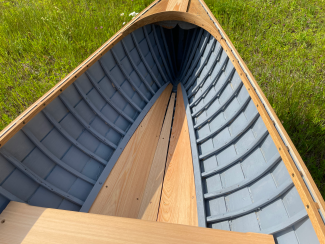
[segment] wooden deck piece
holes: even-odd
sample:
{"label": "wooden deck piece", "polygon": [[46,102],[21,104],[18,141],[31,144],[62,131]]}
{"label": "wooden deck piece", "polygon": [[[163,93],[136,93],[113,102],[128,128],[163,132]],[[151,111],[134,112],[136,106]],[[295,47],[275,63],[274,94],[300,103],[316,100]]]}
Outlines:
{"label": "wooden deck piece", "polygon": [[186,12],[187,10],[188,5],[189,1],[190,0],[169,0],[168,3],[166,10],[167,11],[177,11]]}
{"label": "wooden deck piece", "polygon": [[35,244],[42,243],[55,244],[76,243],[80,244],[97,243],[131,243],[135,244],[140,243],[146,244],[157,243],[186,243],[197,244],[201,243],[212,244],[228,244],[232,243],[245,244],[275,244],[272,235],[249,233],[242,233],[180,225],[162,223],[140,220],[100,215],[36,207],[21,203],[15,202],[11,202],[0,216],[0,243],[7,243],[14,244],[23,243],[27,244],[30,243]]}
{"label": "wooden deck piece", "polygon": [[139,126],[131,138],[102,187],[89,212],[106,215],[137,218],[142,200],[143,195],[153,159],[156,149],[164,118],[172,88],[172,85],[168,85],[161,95],[157,100]]}
{"label": "wooden deck piece", "polygon": [[170,136],[170,132],[173,114],[175,99],[175,93],[173,93],[170,100],[161,132],[152,164],[143,197],[138,217],[139,219],[155,221],[157,220],[159,205],[161,194],[161,190],[163,182],[165,168],[166,162],[166,158]]}
{"label": "wooden deck piece", "polygon": [[158,222],[164,222],[196,226],[198,225],[197,212],[196,198],[193,169],[189,133],[184,103],[180,83],[177,90],[177,96],[175,113],[167,159],[166,169],[158,217]]}

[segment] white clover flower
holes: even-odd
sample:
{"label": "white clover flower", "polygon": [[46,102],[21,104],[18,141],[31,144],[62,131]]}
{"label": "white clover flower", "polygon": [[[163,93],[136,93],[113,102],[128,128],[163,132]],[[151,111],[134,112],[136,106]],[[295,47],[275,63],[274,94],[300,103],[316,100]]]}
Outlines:
{"label": "white clover flower", "polygon": [[124,26],[126,22],[123,22],[123,24]]}
{"label": "white clover flower", "polygon": [[124,13],[121,13],[120,16],[124,16]]}
{"label": "white clover flower", "polygon": [[135,17],[138,13],[134,12],[130,13],[129,16],[131,16]]}

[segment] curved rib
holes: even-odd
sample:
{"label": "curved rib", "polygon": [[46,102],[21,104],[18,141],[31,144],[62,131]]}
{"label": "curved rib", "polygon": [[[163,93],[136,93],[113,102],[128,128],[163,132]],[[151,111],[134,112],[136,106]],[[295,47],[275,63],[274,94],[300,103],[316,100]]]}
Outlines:
{"label": "curved rib", "polygon": [[174,66],[176,70],[177,71],[178,71],[177,68],[176,64],[177,65],[175,53],[176,53],[175,50],[175,46],[174,42],[173,33],[171,29],[168,31],[170,31],[171,39],[171,45],[173,57],[174,63],[173,67]]}
{"label": "curved rib", "polygon": [[292,217],[284,221],[279,224],[268,228],[260,231],[259,233],[269,234],[273,234],[272,235],[281,231],[291,226],[292,226],[298,222],[299,222],[308,217],[307,211],[304,209],[303,209]]}
{"label": "curved rib", "polygon": [[170,78],[172,82],[173,78],[171,74],[168,66],[164,56],[163,52],[159,43],[155,27],[153,24],[151,27],[153,30],[154,37],[157,44],[158,50],[162,59],[164,65],[166,70],[167,70],[169,78]]}
{"label": "curved rib", "polygon": [[106,75],[116,88],[116,89],[122,96],[123,97],[128,101],[130,105],[134,107],[138,112],[141,112],[141,108],[138,107],[131,99],[121,88],[120,86],[111,75],[109,70],[105,67],[100,59],[98,61],[103,70]]}
{"label": "curved rib", "polygon": [[182,62],[181,69],[181,76],[180,74],[181,78],[183,76],[184,68],[184,64],[188,64],[186,63],[188,62],[190,53],[192,53],[189,51],[194,49],[192,49],[194,42],[197,32],[198,28],[195,28],[194,31],[194,33],[193,33],[191,41],[189,45],[189,48],[187,49],[186,56],[183,63]]}
{"label": "curved rib", "polygon": [[58,158],[51,152],[36,138],[32,132],[25,127],[23,127],[22,130],[27,137],[33,142],[38,149],[42,152],[50,159],[58,165],[67,171],[79,178],[93,185],[96,183],[95,181],[88,177],[84,175],[70,166],[65,163]]}
{"label": "curved rib", "polygon": [[[194,90],[195,90],[203,84],[209,76],[220,58],[220,51],[222,50],[221,45],[218,45],[218,43],[216,40],[212,40],[214,41],[213,45],[209,51],[209,52],[204,62],[205,63],[202,63],[200,67],[197,71],[195,75],[189,83],[186,90],[188,91],[196,80],[201,76],[202,72],[209,62],[212,55],[215,51],[216,51],[217,54],[215,59],[214,59],[212,64],[208,71],[203,78],[200,83],[196,84],[196,86],[192,88],[191,92],[188,95],[188,97],[191,97]],[[220,47],[216,50],[217,46]]]}
{"label": "curved rib", "polygon": [[106,161],[97,155],[93,153],[85,147],[82,145],[69,134],[48,112],[44,109],[42,111],[47,118],[54,127],[72,144],[87,155],[103,165],[107,165],[107,161]]}
{"label": "curved rib", "polygon": [[[220,45],[219,50],[217,56],[217,57],[214,61],[209,70],[205,76],[200,83],[196,84],[196,86],[192,88],[192,90],[188,92],[188,98],[189,98],[196,94],[201,86],[202,88],[206,81],[213,71],[216,65],[220,60],[220,58],[223,50]],[[218,73],[216,77],[220,77],[218,76],[222,73],[220,72]],[[211,84],[215,82],[213,81],[212,80],[209,87],[211,87]],[[206,92],[205,90],[204,94]]]}
{"label": "curved rib", "polygon": [[151,68],[147,62],[140,48],[135,36],[133,32],[132,31],[131,35],[133,42],[137,50],[140,57],[140,58],[144,64],[146,68],[159,88],[161,87],[161,85],[157,78],[152,71]]}
{"label": "curved rib", "polygon": [[156,63],[158,69],[161,75],[167,84],[168,81],[163,71],[154,51],[149,37],[145,26],[144,25],[143,29],[148,45],[149,48],[155,63]]}
{"label": "curved rib", "polygon": [[232,143],[236,140],[250,128],[255,121],[259,118],[259,114],[258,113],[250,120],[252,121],[247,121],[242,130],[236,135],[230,137],[228,142],[225,142],[217,147],[218,148],[215,148],[205,154],[200,156],[200,158],[202,157],[204,158],[217,153],[221,150],[228,146],[228,145]]}
{"label": "curved rib", "polygon": [[134,123],[134,120],[128,116],[125,112],[118,108],[118,107],[111,99],[107,97],[99,86],[94,80],[90,74],[86,71],[85,73],[87,77],[92,84],[96,90],[107,103],[118,113],[123,117],[129,121],[130,123]]}
{"label": "curved rib", "polygon": [[4,195],[3,196],[11,201],[13,201],[25,203],[25,202],[13,194],[6,190],[2,187],[0,185],[0,195]]}
{"label": "curved rib", "polygon": [[165,48],[169,62],[170,65],[173,72],[173,77],[175,80],[176,74],[174,68],[174,66],[172,64],[170,55],[168,47],[165,36],[163,29],[161,26],[159,26],[161,33]]}
{"label": "curved rib", "polygon": [[[251,153],[251,151],[255,149],[262,140],[268,135],[268,131],[265,131],[261,136],[257,138],[251,143],[246,151],[228,160],[230,161],[228,162],[223,165],[217,167],[212,170],[205,172],[202,173],[202,177],[205,178],[213,174],[215,174],[231,166],[240,160],[241,160],[247,155]],[[204,159],[204,157],[202,156],[200,156],[200,160]]]}
{"label": "curved rib", "polygon": [[201,27],[200,30],[198,34],[198,36],[192,48],[192,51],[190,55],[187,63],[186,64],[185,68],[184,68],[182,76],[181,75],[180,80],[183,80],[184,75],[189,67],[187,67],[191,64],[191,60],[192,60],[195,53],[196,53],[197,47],[201,39],[203,30]]}
{"label": "curved rib", "polygon": [[[188,81],[188,85],[187,83],[185,88],[187,91],[194,82],[200,74],[205,66],[206,66],[210,57],[216,46],[216,39],[213,39],[209,50],[207,55],[203,61],[201,58],[202,57],[203,59],[203,56],[197,57],[202,60],[202,62],[197,70],[191,80]],[[207,48],[209,48],[207,44],[206,47]],[[195,68],[194,66],[193,73]],[[191,70],[190,72],[192,72]],[[204,55],[204,52],[203,53]]]}
{"label": "curved rib", "polygon": [[[190,29],[187,34],[186,39],[184,51],[184,53],[182,57],[180,69],[179,71],[182,71],[182,69],[184,65],[185,59],[188,55],[189,46],[190,44],[190,39],[189,41],[190,37],[189,38]],[[185,55],[186,53],[186,57]]]}
{"label": "curved rib", "polygon": [[6,150],[4,148],[0,149],[0,154],[4,157],[17,168],[22,172],[32,179],[34,181],[45,188],[66,199],[80,206],[82,206],[84,202],[81,200],[73,196],[68,193],[61,190],[37,175],[31,170],[23,164],[12,155]]}
{"label": "curved rib", "polygon": [[189,77],[193,72],[199,61],[200,59],[201,61],[202,56],[204,53],[206,48],[209,41],[209,35],[211,35],[207,32],[206,31],[202,45],[199,48],[201,49],[197,50],[198,52],[198,57],[197,55],[196,59],[194,55],[195,60],[193,60],[189,69],[186,73],[187,73],[185,77],[185,78],[182,79],[182,83],[185,84],[186,84],[185,90],[187,90],[188,89],[187,82],[189,78]]}
{"label": "curved rib", "polygon": [[111,142],[102,135],[96,131],[93,127],[88,124],[69,103],[64,96],[60,95],[59,97],[71,113],[79,122],[79,123],[83,125],[86,130],[87,130],[100,141],[106,145],[112,147],[110,148],[116,149],[117,147],[118,146]]}
{"label": "curved rib", "polygon": [[[203,121],[195,126],[195,128],[197,128],[203,125],[208,121],[218,114],[222,109],[225,106],[232,101],[232,99],[236,96],[240,89],[243,85],[242,81],[225,100],[223,104],[220,104],[220,107],[212,114],[208,117],[207,117],[205,121]],[[205,110],[218,98],[219,98],[222,92],[228,83],[227,80],[223,85],[222,89],[220,89],[218,93],[217,91],[212,98],[203,106],[198,110],[191,115],[194,117],[195,117],[200,114],[203,110]],[[228,79],[227,79],[228,81],[230,80]]]}
{"label": "curved rib", "polygon": [[74,83],[73,84],[78,92],[84,100],[89,106],[94,113],[101,119],[102,119],[103,122],[107,124],[118,133],[123,136],[125,135],[125,132],[108,119],[91,101],[88,97],[82,90],[78,84]]}
{"label": "curved rib", "polygon": [[121,64],[119,59],[117,57],[114,50],[112,49],[110,50],[115,61],[125,77],[128,81],[132,88],[135,89],[135,90],[142,99],[147,103],[149,102],[148,98],[144,95],[134,83]]}
{"label": "curved rib", "polygon": [[264,175],[274,166],[281,160],[281,157],[279,155],[275,155],[270,161],[270,163],[264,165],[264,167],[256,174],[255,175],[245,179],[237,184],[223,189],[218,191],[207,193],[203,196],[208,199],[213,198],[214,198],[226,195],[239,190],[247,186],[261,178]]}
{"label": "curved rib", "polygon": [[268,196],[267,198],[261,199],[255,202],[248,206],[238,210],[208,217],[207,216],[207,221],[208,223],[217,222],[225,220],[229,220],[229,219],[245,215],[258,209],[270,203],[281,196],[282,195],[294,186],[294,185],[291,179],[289,179],[285,182]]}
{"label": "curved rib", "polygon": [[244,109],[251,99],[249,96],[246,100],[235,113],[225,121],[223,125],[220,126],[217,130],[213,131],[206,135],[201,138],[197,139],[197,143],[201,143],[217,134],[218,133],[232,122]]}
{"label": "curved rib", "polygon": [[129,51],[128,51],[123,39],[122,38],[121,43],[123,48],[133,68],[136,72],[149,91],[154,95],[155,93],[145,78],[139,70],[137,66],[134,62],[130,55]]}
{"label": "curved rib", "polygon": [[[202,91],[201,95],[197,97],[194,101],[191,102],[190,107],[196,106],[198,102],[200,102],[201,99],[203,99],[212,87],[213,86],[219,81],[221,75],[224,70],[229,59],[230,58],[226,57],[225,58],[223,61],[223,63],[221,63],[222,61],[221,59],[216,66],[213,68],[217,68],[220,63],[220,65],[219,70],[217,74],[212,80],[210,84],[206,87],[204,91]],[[197,92],[193,93],[192,93],[188,96],[189,98],[196,94]],[[227,80],[226,78],[224,82],[228,81]],[[212,70],[211,74],[213,72]],[[208,75],[211,76],[211,75],[212,74]]]}

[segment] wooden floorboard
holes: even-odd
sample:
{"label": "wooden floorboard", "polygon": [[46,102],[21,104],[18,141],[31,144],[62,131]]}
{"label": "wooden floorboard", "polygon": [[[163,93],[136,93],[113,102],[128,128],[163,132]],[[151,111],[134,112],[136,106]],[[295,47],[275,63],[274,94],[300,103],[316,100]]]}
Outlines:
{"label": "wooden floorboard", "polygon": [[149,111],[129,141],[104,184],[89,211],[90,213],[133,218],[138,218],[139,211],[151,166],[156,149],[166,110],[173,85],[169,84]]}
{"label": "wooden floorboard", "polygon": [[194,177],[190,141],[188,130],[188,127],[183,97],[180,84],[179,86],[178,84],[176,106],[172,130],[168,153],[166,168],[160,205],[159,209],[158,220],[160,222],[164,222],[188,225],[197,226],[198,224],[196,198]]}
{"label": "wooden floorboard", "polygon": [[0,243],[5,243],[16,244],[20,243],[31,244],[69,244],[73,243],[84,244],[92,243],[101,244],[111,243],[116,244],[132,243],[135,244],[148,244],[154,243],[158,244],[167,243],[216,244],[228,244],[232,243],[241,244],[275,244],[272,235],[248,233],[243,233],[218,230],[181,225],[168,224],[134,219],[108,216],[86,213],[36,207],[21,203],[11,201],[7,207],[0,216]]}
{"label": "wooden floorboard", "polygon": [[157,220],[159,204],[161,195],[161,190],[163,181],[166,162],[166,158],[168,147],[171,127],[176,94],[172,93],[162,128],[157,146],[153,161],[151,167],[145,190],[141,205],[140,210],[138,217],[140,219],[155,221]]}

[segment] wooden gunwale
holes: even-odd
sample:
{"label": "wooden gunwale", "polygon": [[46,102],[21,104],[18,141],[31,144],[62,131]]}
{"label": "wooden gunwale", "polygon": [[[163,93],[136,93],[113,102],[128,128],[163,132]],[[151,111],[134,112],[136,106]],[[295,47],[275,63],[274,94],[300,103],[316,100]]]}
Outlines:
{"label": "wooden gunwale", "polygon": [[[203,1],[199,0],[193,0],[189,3],[197,5],[190,12],[166,11],[166,4],[168,0],[161,1],[157,0],[138,15],[139,17],[132,21],[119,31],[88,58],[49,91],[33,104],[4,129],[0,135],[0,148],[19,130],[49,103],[71,84],[92,65],[124,37],[140,27],[160,21],[173,20],[187,22],[198,26],[206,30],[218,40],[239,74],[267,128],[279,152],[305,206],[306,210],[320,242],[325,244],[325,226],[317,208],[325,217],[325,203],[320,193],[307,168],[274,111],[251,73],[233,45],[211,12]],[[199,14],[204,11],[206,15],[204,19]],[[299,170],[293,160],[294,159],[300,168]],[[308,185],[313,197],[312,197],[306,185]],[[314,203],[313,196],[317,202]],[[198,9],[199,4],[202,9]],[[304,177],[303,180],[300,171]],[[291,154],[289,154],[288,149],[290,150]],[[210,20],[208,22],[206,16]]]}

